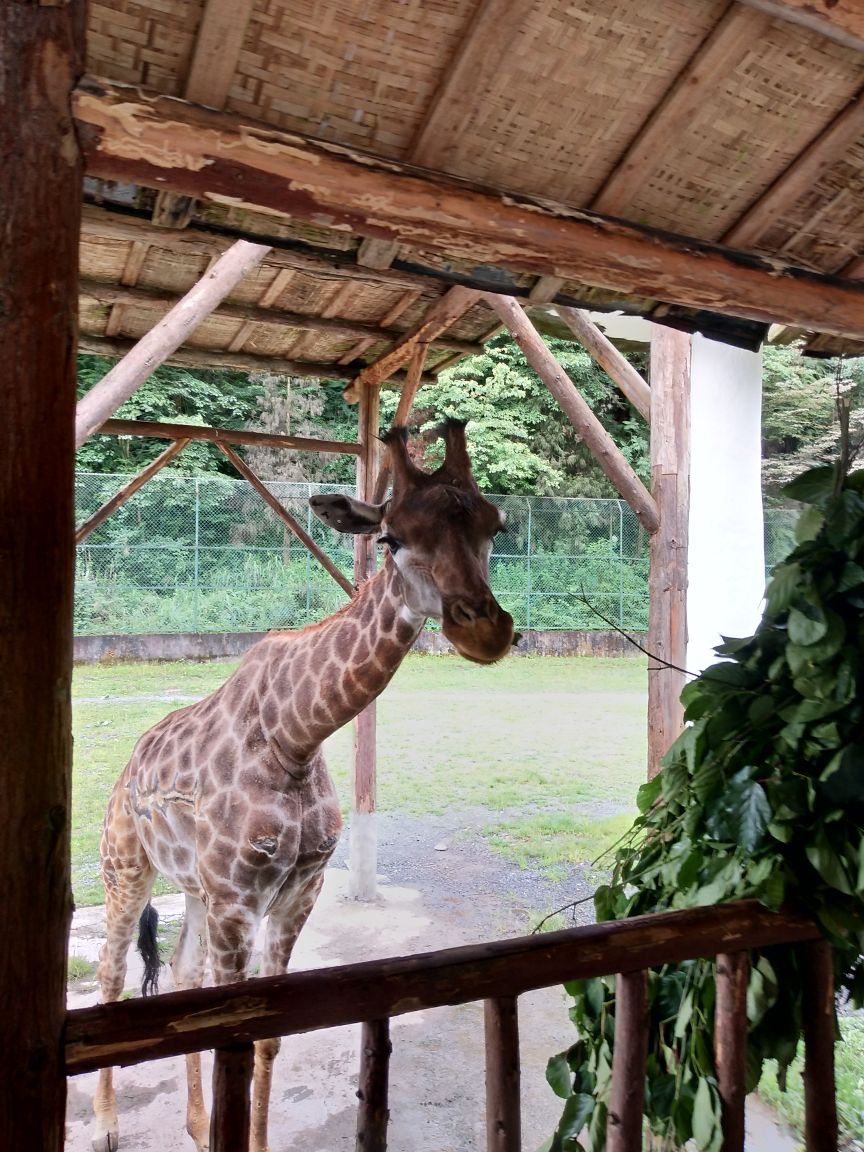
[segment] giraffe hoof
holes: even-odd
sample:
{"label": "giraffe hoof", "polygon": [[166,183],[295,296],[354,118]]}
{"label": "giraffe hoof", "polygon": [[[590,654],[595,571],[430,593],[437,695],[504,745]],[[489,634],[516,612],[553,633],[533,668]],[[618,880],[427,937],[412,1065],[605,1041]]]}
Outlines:
{"label": "giraffe hoof", "polygon": [[117,1152],[119,1145],[119,1133],[117,1127],[102,1133],[94,1135],[92,1142],[92,1146],[93,1152]]}

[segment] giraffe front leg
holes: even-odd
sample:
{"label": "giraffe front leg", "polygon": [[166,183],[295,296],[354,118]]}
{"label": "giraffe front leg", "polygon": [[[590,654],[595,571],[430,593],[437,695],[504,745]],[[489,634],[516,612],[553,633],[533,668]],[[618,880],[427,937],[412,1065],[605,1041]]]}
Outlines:
{"label": "giraffe front leg", "polygon": [[[282,975],[286,972],[296,940],[311,911],[323,883],[323,868],[287,898],[280,900],[269,915],[260,976]],[[281,1038],[271,1038],[255,1043],[255,1053],[250,1148],[250,1152],[269,1152],[268,1141],[269,1107],[271,1095],[274,1063],[281,1046]]]}
{"label": "giraffe front leg", "polygon": [[[171,961],[175,990],[202,987],[204,980],[207,938],[206,912],[202,901],[187,894],[185,898],[186,910],[182,928]],[[210,1144],[210,1120],[204,1099],[200,1052],[186,1055],[187,1094],[186,1130],[194,1142],[198,1152],[208,1152]]]}

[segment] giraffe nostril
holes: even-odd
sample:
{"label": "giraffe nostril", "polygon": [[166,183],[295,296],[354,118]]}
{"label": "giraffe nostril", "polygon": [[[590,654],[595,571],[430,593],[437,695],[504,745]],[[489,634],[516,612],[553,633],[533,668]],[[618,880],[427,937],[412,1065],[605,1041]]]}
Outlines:
{"label": "giraffe nostril", "polygon": [[471,625],[478,617],[479,613],[466,600],[456,600],[450,606],[450,614],[456,624],[463,626]]}

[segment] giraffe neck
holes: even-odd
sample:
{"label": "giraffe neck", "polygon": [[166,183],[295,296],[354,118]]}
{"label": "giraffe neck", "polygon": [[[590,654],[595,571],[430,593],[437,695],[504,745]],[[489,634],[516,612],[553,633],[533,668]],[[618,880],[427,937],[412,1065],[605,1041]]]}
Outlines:
{"label": "giraffe neck", "polygon": [[280,704],[278,730],[269,732],[289,757],[305,764],[325,739],[353,718],[383,691],[421,630],[426,618],[407,609],[402,590],[402,579],[389,555],[380,571],[364,584],[349,604],[335,615],[297,634],[272,638],[277,647],[270,673]]}

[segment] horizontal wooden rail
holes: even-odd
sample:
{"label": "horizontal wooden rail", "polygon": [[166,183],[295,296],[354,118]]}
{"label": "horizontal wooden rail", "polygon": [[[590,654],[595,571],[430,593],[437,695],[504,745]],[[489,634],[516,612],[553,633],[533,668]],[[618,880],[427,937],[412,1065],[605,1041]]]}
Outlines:
{"label": "horizontal wooden rail", "polygon": [[231,429],[219,429],[210,427],[175,423],[134,420],[108,419],[95,432],[100,435],[135,436],[175,440],[190,440],[251,446],[281,448],[307,452],[340,453],[359,455],[360,447],[359,443],[334,441]]}
{"label": "horizontal wooden rail", "polygon": [[385,1018],[429,1008],[511,996],[574,979],[645,969],[662,963],[821,938],[815,924],[792,913],[772,914],[753,900],[720,906],[691,909],[423,954],[253,980],[232,985],[170,993],[153,998],[124,1001],[69,1011],[66,1020],[65,1068],[70,1075],[112,1065],[125,1065],[248,1041]]}

